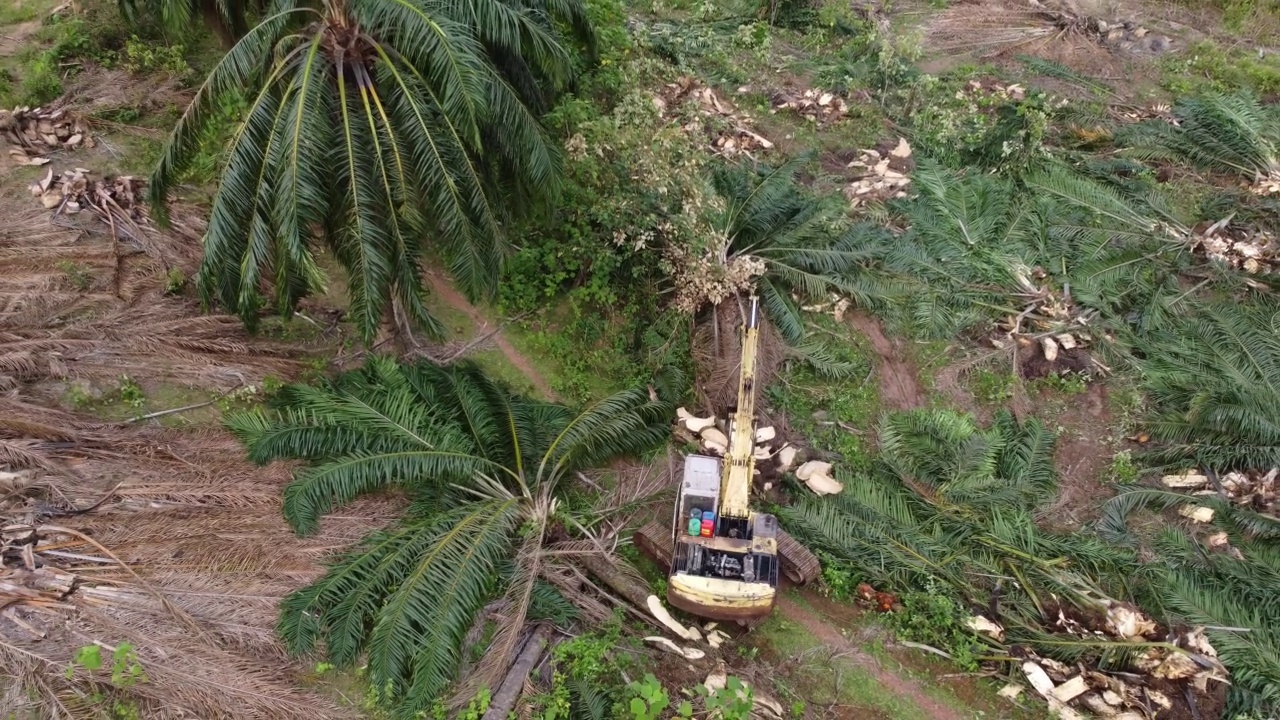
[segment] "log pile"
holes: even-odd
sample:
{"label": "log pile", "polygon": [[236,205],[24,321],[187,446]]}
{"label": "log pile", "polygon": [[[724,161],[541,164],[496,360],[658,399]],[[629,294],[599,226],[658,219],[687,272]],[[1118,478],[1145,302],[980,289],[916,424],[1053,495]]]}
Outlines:
{"label": "log pile", "polygon": [[20,165],[44,165],[51,161],[44,154],[59,150],[72,150],[84,145],[92,148],[95,143],[78,117],[59,109],[18,107],[12,111],[0,110],[0,134],[10,146],[8,153],[14,163]]}

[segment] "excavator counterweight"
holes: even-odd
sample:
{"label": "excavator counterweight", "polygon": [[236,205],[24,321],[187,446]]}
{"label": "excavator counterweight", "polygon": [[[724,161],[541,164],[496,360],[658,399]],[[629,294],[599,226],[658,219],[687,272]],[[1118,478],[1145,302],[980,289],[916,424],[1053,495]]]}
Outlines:
{"label": "excavator counterweight", "polygon": [[750,622],[767,616],[775,605],[779,570],[778,527],[775,516],[750,510],[749,502],[754,469],[755,431],[755,373],[759,328],[758,299],[753,296],[742,333],[742,352],[737,403],[728,419],[728,445],[724,458],[700,455],[687,455],[673,519],[673,546],[667,596],[668,603],[691,614],[716,619]]}

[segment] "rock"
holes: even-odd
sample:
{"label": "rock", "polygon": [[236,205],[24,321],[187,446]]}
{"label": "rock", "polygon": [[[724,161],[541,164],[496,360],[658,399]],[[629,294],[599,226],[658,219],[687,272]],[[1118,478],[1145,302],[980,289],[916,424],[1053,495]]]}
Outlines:
{"label": "rock", "polygon": [[808,479],[815,474],[828,474],[832,469],[832,464],[828,462],[813,460],[801,465],[796,471],[796,477],[803,481]]}
{"label": "rock", "polygon": [[1201,487],[1208,483],[1208,477],[1190,470],[1178,475],[1166,475],[1161,478],[1161,482],[1167,487],[1174,489],[1188,489]]}

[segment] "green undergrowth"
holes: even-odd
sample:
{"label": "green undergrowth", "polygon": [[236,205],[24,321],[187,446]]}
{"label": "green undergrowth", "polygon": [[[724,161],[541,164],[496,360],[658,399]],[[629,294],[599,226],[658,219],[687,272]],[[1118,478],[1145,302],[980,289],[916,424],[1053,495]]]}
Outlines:
{"label": "green undergrowth", "polygon": [[848,380],[836,382],[824,377],[807,364],[794,362],[785,367],[773,384],[763,389],[764,396],[771,407],[785,415],[792,429],[818,450],[839,454],[850,468],[865,469],[871,461],[870,431],[880,411],[880,400],[875,374],[877,370],[874,354],[865,337],[823,316],[816,322],[829,340],[829,346],[835,360],[855,367]]}

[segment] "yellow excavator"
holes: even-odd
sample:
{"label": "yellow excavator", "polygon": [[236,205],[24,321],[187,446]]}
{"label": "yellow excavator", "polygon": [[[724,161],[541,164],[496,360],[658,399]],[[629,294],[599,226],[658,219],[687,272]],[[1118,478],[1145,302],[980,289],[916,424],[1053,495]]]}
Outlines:
{"label": "yellow excavator", "polygon": [[667,599],[670,604],[692,614],[715,619],[749,622],[768,616],[775,604],[780,566],[777,519],[772,515],[753,511],[748,507],[755,463],[755,374],[759,329],[758,298],[752,296],[742,332],[742,351],[737,403],[728,417],[728,445],[723,459],[702,455],[687,455],[675,509]]}

